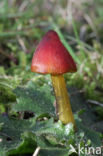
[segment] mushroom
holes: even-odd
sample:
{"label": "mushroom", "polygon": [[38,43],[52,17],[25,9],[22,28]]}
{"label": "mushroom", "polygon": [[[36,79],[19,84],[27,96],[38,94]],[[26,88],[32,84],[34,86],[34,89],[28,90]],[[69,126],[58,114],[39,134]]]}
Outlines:
{"label": "mushroom", "polygon": [[72,122],[75,127],[75,123],[71,107],[69,97],[64,79],[63,74],[69,72],[76,72],[77,70],[76,65],[71,56],[60,40],[57,34],[54,30],[49,30],[40,42],[39,45],[38,45],[33,57],[31,67],[31,71],[43,74],[51,74],[51,77],[55,95],[56,99],[56,103],[58,111],[59,119],[63,122],[61,123],[65,124]]}

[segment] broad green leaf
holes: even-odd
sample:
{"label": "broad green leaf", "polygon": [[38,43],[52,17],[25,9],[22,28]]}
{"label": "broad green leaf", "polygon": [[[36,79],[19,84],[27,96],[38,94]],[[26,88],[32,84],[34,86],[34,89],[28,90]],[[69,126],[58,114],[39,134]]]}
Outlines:
{"label": "broad green leaf", "polygon": [[1,146],[0,148],[0,156],[5,156],[6,154],[3,148]]}
{"label": "broad green leaf", "polygon": [[16,148],[18,145],[19,147],[19,145],[21,141],[21,135],[24,131],[28,131],[30,129],[29,125],[30,127],[30,122],[26,121],[27,120],[23,120],[9,119],[6,115],[5,117],[1,116],[0,117],[0,123],[2,123],[3,124],[0,130],[0,137],[2,141],[0,142],[0,146],[3,150],[4,148],[6,152],[7,151],[11,149]]}
{"label": "broad green leaf", "polygon": [[[34,151],[36,147],[36,143],[37,141],[37,145],[41,145],[42,148],[45,147],[40,144],[39,138],[43,138],[43,136],[47,143],[45,145],[46,149],[48,147],[55,147],[56,144],[57,145],[61,146],[60,144],[61,142],[69,139],[70,138],[74,139],[73,138],[74,134],[72,125],[70,124],[64,126],[60,121],[58,123],[54,123],[53,119],[48,120],[44,121],[39,121],[35,122],[35,119],[25,120],[19,120],[11,118],[10,120],[6,115],[5,117],[1,116],[0,117],[0,123],[2,123],[2,126],[0,132],[0,140],[1,138],[0,146],[2,149],[1,153],[2,152],[9,153],[14,153],[12,154],[23,152],[21,153],[25,153],[24,147],[25,149],[25,146],[28,150],[28,152],[33,152],[33,149]],[[32,148],[29,147],[31,142],[34,147],[34,149],[32,145]],[[55,141],[55,145],[54,143],[54,137],[56,138]],[[38,142],[37,140],[38,138]]]}
{"label": "broad green leaf", "polygon": [[11,149],[8,153],[8,155],[13,155],[11,154],[15,155],[16,154],[17,155],[28,154],[28,155],[33,153],[36,148],[37,144],[36,143],[34,134],[30,132],[24,132],[21,137],[22,139],[22,140],[19,145],[19,147],[18,145],[15,149]]}
{"label": "broad green leaf", "polygon": [[53,115],[55,114],[55,110],[53,105],[54,99],[53,95],[51,93],[50,86],[48,85],[46,85],[39,87],[36,88],[36,84],[33,84],[32,82],[32,86],[27,87],[25,88],[21,87],[17,87],[14,91],[17,96],[17,104],[14,105],[13,108],[15,111],[30,111],[34,112],[36,116],[48,113],[49,114]]}
{"label": "broad green leaf", "polygon": [[[1,138],[0,146],[2,149],[0,152],[4,153],[15,154],[20,153],[18,154],[24,153],[25,153],[25,147],[29,153],[32,153],[36,148],[36,146],[39,146],[41,148],[40,153],[40,155],[44,155],[45,152],[47,152],[47,155],[51,150],[51,156],[54,154],[54,155],[61,153],[61,156],[67,155],[70,151],[69,152],[70,148],[69,145],[71,144],[76,146],[77,137],[79,137],[80,138],[78,143],[86,139],[88,142],[88,139],[91,140],[91,144],[93,147],[97,146],[101,146],[101,142],[99,134],[86,128],[84,125],[79,122],[77,122],[78,128],[79,131],[75,134],[74,133],[72,124],[63,125],[59,120],[56,124],[53,119],[51,119],[43,121],[35,121],[35,119],[34,118],[27,120],[23,120],[19,119],[19,120],[11,118],[10,120],[6,115],[5,117],[1,116],[0,117],[0,123],[2,123],[1,126],[2,124],[0,131],[0,140]],[[81,137],[79,136],[81,132],[84,132],[84,136],[82,140],[81,141]],[[30,144],[34,145],[34,147],[30,148]]]}
{"label": "broad green leaf", "polygon": [[92,147],[101,147],[102,146],[102,142],[101,133],[97,132],[93,130],[88,127],[87,128],[84,124],[83,126],[83,123],[77,121],[78,133],[79,134],[82,132],[84,132],[84,140],[87,139],[85,140],[90,140],[91,142]]}
{"label": "broad green leaf", "polygon": [[[36,123],[35,127],[36,126],[33,131],[33,133],[34,131],[37,137],[37,141],[36,139],[38,147],[40,147],[40,151],[39,155],[42,156],[46,156],[44,155],[51,156],[56,155],[65,156],[63,155],[68,156],[69,154],[69,149],[70,151],[69,144],[69,140],[72,140],[73,143],[74,137],[73,125],[71,124],[63,125],[60,120],[56,123],[55,124],[51,118],[50,120],[37,123]],[[67,142],[67,146],[66,144]]]}
{"label": "broad green leaf", "polygon": [[62,149],[64,148],[41,148],[40,151],[39,155],[42,156],[69,156],[69,149],[67,148]]}
{"label": "broad green leaf", "polygon": [[[35,132],[37,136],[44,135],[46,135],[46,139],[51,143],[51,142],[55,144],[57,144],[63,141],[67,141],[72,138],[73,140],[74,138],[74,136],[73,125],[70,123],[66,125],[64,125],[60,122],[62,121],[58,121],[57,123],[53,123],[55,122],[51,119],[50,120],[41,122],[37,122],[33,131],[34,132]],[[55,136],[55,141],[54,139]]]}

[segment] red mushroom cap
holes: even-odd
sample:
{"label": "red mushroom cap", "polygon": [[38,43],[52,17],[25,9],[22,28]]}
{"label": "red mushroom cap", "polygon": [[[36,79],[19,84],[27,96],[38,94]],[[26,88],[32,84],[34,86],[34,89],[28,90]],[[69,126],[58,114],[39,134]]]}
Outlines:
{"label": "red mushroom cap", "polygon": [[45,74],[62,74],[68,72],[76,72],[77,70],[76,65],[71,56],[60,40],[56,32],[52,30],[51,30],[46,33],[46,34],[40,42],[34,54],[32,61],[31,67],[31,71],[34,72]]}

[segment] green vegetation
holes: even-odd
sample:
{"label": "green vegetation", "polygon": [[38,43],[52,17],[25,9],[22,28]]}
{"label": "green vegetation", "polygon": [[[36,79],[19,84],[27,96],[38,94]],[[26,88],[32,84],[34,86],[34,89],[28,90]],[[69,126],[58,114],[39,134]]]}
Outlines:
{"label": "green vegetation", "polygon": [[[103,44],[103,10],[103,0],[85,1],[78,0],[78,3],[61,0],[60,1],[52,0],[49,1],[45,0],[17,0],[1,0],[0,3],[0,156],[31,156],[39,146],[39,155],[42,156],[53,156],[51,155],[60,156],[77,155],[78,149],[77,145],[84,147],[101,147],[103,139]],[[43,35],[50,29],[56,30],[66,48],[67,48],[77,64],[78,71],[73,74],[66,74],[64,75],[70,95],[71,103],[75,118],[78,131],[74,132],[72,124],[63,125],[58,119],[54,105],[55,100],[49,75],[43,75],[32,73],[30,69],[32,57],[36,47]],[[71,150],[71,145],[74,147],[76,151]],[[79,156],[83,156],[82,152]]]}

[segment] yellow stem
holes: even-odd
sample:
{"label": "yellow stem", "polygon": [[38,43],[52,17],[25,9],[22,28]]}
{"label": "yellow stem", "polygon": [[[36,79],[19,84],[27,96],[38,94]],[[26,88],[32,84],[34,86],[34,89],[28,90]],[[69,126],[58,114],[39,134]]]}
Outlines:
{"label": "yellow stem", "polygon": [[73,115],[70,103],[69,97],[66,86],[65,81],[63,75],[51,75],[52,81],[53,86],[56,98],[57,107],[59,118],[64,124],[66,124],[72,122],[75,127],[74,115],[73,117]]}

